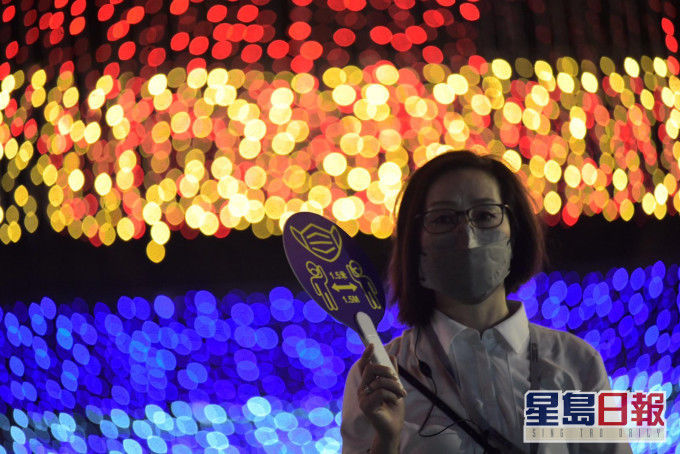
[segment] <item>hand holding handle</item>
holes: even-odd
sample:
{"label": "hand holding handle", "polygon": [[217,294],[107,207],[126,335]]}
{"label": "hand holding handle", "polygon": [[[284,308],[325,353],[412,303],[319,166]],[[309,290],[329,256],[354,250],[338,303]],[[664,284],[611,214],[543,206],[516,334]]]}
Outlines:
{"label": "hand holding handle", "polygon": [[375,363],[391,368],[396,378],[397,375],[393,365],[378,335],[372,319],[365,313],[360,311],[356,315],[356,320],[361,332],[359,333],[365,346],[372,344],[374,348],[373,358]]}

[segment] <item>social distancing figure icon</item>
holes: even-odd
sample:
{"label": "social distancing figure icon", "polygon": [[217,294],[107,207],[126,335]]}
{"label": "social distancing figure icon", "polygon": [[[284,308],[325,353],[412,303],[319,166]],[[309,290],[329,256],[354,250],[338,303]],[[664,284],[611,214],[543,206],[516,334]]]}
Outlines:
{"label": "social distancing figure icon", "polygon": [[358,332],[366,344],[370,343],[375,345],[374,355],[376,361],[388,367],[393,367],[375,328],[384,315],[384,293],[379,276],[362,251],[343,230],[329,220],[310,212],[300,212],[289,217],[284,227],[283,236],[284,249],[289,263],[299,282],[310,296],[335,319]]}
{"label": "social distancing figure icon", "polygon": [[306,267],[310,275],[309,282],[314,291],[315,295],[321,297],[328,311],[337,311],[338,307],[332,292],[329,288],[328,283],[329,281],[327,276],[322,267],[311,261],[306,261]]}

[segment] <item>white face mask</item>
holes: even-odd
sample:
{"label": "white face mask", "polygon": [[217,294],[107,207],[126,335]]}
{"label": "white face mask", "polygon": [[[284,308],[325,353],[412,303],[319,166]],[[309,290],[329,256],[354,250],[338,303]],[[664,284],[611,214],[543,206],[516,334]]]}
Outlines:
{"label": "white face mask", "polygon": [[467,249],[455,245],[455,237],[451,234],[439,234],[422,249],[420,257],[420,283],[425,287],[439,292],[467,304],[477,304],[485,299],[502,283],[509,273],[512,255],[511,240],[505,233],[495,229],[478,232],[472,229]]}

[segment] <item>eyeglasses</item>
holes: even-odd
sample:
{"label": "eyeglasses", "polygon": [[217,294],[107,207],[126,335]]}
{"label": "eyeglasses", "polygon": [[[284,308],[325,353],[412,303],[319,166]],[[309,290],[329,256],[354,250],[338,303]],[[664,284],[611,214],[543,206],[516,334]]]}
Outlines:
{"label": "eyeglasses", "polygon": [[453,230],[462,223],[463,215],[473,227],[481,229],[491,229],[499,226],[503,223],[505,209],[509,209],[509,205],[499,203],[497,204],[482,204],[474,206],[466,210],[456,210],[443,208],[428,211],[417,216],[422,219],[422,224],[426,231],[434,234],[445,233]]}

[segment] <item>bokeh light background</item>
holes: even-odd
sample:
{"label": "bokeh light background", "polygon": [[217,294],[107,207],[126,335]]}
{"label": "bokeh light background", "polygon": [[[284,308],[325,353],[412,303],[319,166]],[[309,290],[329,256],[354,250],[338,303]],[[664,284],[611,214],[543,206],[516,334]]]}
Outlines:
{"label": "bokeh light background", "polygon": [[[334,220],[352,235],[360,232],[384,240],[392,234],[394,201],[409,173],[440,153],[464,149],[500,157],[526,184],[546,224],[572,226],[584,215],[628,222],[660,220],[680,212],[679,169],[680,89],[676,3],[663,0],[592,2],[417,0],[367,0],[212,2],[198,0],[146,1],[23,0],[0,5],[0,233],[5,246],[46,230],[103,248],[117,242],[145,242],[147,260],[162,262],[174,236],[228,238],[232,229],[250,230],[257,239],[280,235],[283,221],[294,212],[308,209]],[[338,423],[344,375],[361,350],[357,337],[331,321],[292,285],[249,294],[235,290],[224,297],[206,290],[150,300],[123,297],[111,308],[79,300],[20,302],[2,309],[3,403],[0,431],[6,451],[174,452],[263,449],[313,452],[339,449]],[[678,264],[660,262],[643,269],[613,268],[607,275],[564,273],[537,276],[518,292],[534,321],[577,333],[601,351],[616,388],[667,390],[669,443],[635,450],[672,451],[678,440]],[[380,328],[387,340],[401,331],[391,311]]]}

